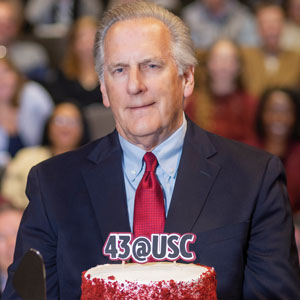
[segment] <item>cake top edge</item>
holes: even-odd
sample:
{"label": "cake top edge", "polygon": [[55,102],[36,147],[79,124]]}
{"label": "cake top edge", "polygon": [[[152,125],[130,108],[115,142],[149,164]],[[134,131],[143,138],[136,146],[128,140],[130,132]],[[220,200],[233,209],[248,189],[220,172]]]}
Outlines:
{"label": "cake top edge", "polygon": [[130,281],[135,281],[145,283],[160,281],[164,280],[167,281],[171,280],[178,281],[185,281],[198,280],[205,272],[214,272],[214,268],[197,264],[192,264],[168,262],[153,262],[142,264],[137,263],[115,264],[109,264],[99,265],[88,270],[84,275],[88,279],[92,280],[95,278],[100,278],[104,280],[111,281],[125,282]]}

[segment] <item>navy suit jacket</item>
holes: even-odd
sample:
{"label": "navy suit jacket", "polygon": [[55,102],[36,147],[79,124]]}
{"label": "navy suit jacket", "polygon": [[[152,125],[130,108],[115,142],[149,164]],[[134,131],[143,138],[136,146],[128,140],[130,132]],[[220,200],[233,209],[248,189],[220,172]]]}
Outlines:
{"label": "navy suit jacket", "polygon": [[[196,262],[202,264],[215,267],[217,275],[217,292],[219,300],[289,299],[293,300],[300,299],[300,274],[294,238],[291,212],[285,184],[285,176],[279,159],[271,155],[246,145],[228,140],[206,132],[189,121],[174,191],[165,226],[165,232],[182,234],[190,232],[197,234],[197,241],[189,248],[196,253]],[[110,232],[130,232],[125,189],[122,167],[122,154],[117,131],[78,150],[55,157],[36,166],[31,170],[28,181],[27,192],[30,202],[24,214],[18,235],[14,263],[9,269],[9,278],[3,299],[17,299],[11,284],[13,274],[20,260],[29,248],[34,248],[40,251],[45,261],[47,277],[47,299],[80,299],[81,272],[99,264],[109,263],[108,258],[102,255],[102,248]]]}

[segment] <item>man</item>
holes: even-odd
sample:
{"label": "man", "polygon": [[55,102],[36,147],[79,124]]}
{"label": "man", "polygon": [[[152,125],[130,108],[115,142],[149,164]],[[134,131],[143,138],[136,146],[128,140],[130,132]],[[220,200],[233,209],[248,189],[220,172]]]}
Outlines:
{"label": "man", "polygon": [[4,288],[7,278],[7,270],[8,266],[12,263],[17,233],[20,222],[22,216],[22,212],[8,204],[4,203],[1,203],[0,208],[0,295]]}
{"label": "man", "polygon": [[278,159],[267,153],[209,134],[185,119],[183,112],[183,100],[191,94],[193,89],[193,73],[195,62],[191,40],[186,27],[178,18],[152,3],[137,1],[111,10],[105,16],[96,38],[95,59],[99,74],[104,105],[111,107],[116,123],[116,131],[111,134],[76,151],[53,158],[33,168],[29,176],[27,191],[30,202],[24,214],[17,241],[14,265],[9,268],[10,277],[4,295],[4,299],[17,299],[12,287],[11,278],[21,258],[29,248],[36,248],[43,255],[46,267],[48,299],[80,299],[81,272],[93,266],[111,262],[103,253],[103,246],[111,232],[136,232],[137,222],[134,198],[145,169],[144,154],[150,151],[158,158],[156,173],[163,190],[166,217],[164,233],[194,233],[197,237],[196,243],[190,245],[196,256],[195,262],[215,267],[218,283],[218,299],[297,299],[300,295],[300,283],[295,241],[291,239],[293,228],[282,167]]}
{"label": "man", "polygon": [[257,5],[256,14],[257,25],[261,41],[260,47],[248,48],[243,49],[242,53],[242,57],[244,64],[242,70],[242,74],[246,89],[254,95],[259,96],[267,87],[277,86],[294,87],[298,85],[300,81],[300,54],[283,48],[280,42],[281,40],[285,21],[284,16],[284,11],[280,5],[265,1]]}
{"label": "man", "polygon": [[27,77],[33,80],[42,81],[46,80],[46,78],[49,66],[49,57],[44,47],[33,41],[19,39],[23,21],[23,8],[20,0],[0,0],[0,58],[8,55],[13,62],[22,73],[26,74]]}

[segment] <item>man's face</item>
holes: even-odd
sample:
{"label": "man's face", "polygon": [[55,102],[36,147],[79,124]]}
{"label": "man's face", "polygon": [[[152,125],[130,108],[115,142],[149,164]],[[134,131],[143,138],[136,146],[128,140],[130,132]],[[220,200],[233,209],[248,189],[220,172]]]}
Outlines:
{"label": "man's face", "polygon": [[283,27],[284,21],[284,17],[282,12],[280,8],[275,6],[273,7],[268,7],[263,9],[258,13],[257,18],[260,35],[263,43],[266,49],[270,51],[277,51],[279,46],[280,39]]}
{"label": "man's face", "polygon": [[108,30],[104,44],[104,80],[101,84],[104,106],[111,107],[119,134],[129,141],[147,150],[151,149],[163,141],[181,126],[183,117],[183,98],[189,96],[193,89],[193,68],[189,69],[184,75],[180,76],[171,52],[171,36],[165,25],[156,19],[148,18],[122,21],[115,24]]}
{"label": "man's face", "polygon": [[17,233],[19,225],[21,218],[21,213],[17,211],[9,210],[11,211],[5,211],[0,214],[0,270],[6,272],[9,265],[12,263]]}
{"label": "man's face", "polygon": [[224,6],[224,4],[228,1],[226,0],[202,0],[203,4],[211,11],[217,13],[221,11],[219,10],[222,10]]}
{"label": "man's face", "polygon": [[213,84],[220,84],[224,85],[225,84],[230,85],[235,82],[238,75],[240,66],[239,65],[239,59],[238,55],[237,50],[231,42],[225,41],[220,41],[214,45],[210,52],[207,64],[208,70],[209,75]]}
{"label": "man's face", "polygon": [[0,44],[5,46],[9,46],[9,45],[16,37],[17,36],[20,24],[14,11],[14,7],[8,3],[0,3]]}

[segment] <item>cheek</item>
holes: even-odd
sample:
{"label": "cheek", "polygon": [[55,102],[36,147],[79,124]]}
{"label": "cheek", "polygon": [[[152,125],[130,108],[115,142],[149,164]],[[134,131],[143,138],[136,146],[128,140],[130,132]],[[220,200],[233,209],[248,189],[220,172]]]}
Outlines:
{"label": "cheek", "polygon": [[294,125],[296,121],[296,120],[295,116],[292,114],[287,114],[285,118],[286,118],[286,122],[291,129]]}
{"label": "cheek", "polygon": [[79,144],[81,139],[83,135],[83,130],[82,128],[78,129],[80,128],[76,129],[75,130],[75,131],[73,135],[74,137],[74,142],[76,145]]}
{"label": "cheek", "polygon": [[49,139],[52,143],[54,139],[55,139],[56,133],[55,125],[54,124],[50,124],[48,131],[49,131],[48,136],[49,134]]}

